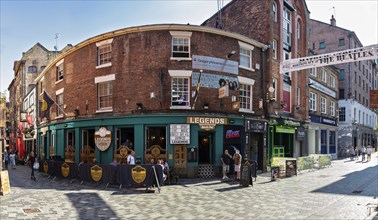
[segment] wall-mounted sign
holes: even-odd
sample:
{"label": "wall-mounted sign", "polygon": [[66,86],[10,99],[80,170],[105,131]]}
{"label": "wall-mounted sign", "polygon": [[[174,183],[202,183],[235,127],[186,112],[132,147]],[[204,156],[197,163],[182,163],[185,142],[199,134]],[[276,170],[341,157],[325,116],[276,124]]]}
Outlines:
{"label": "wall-mounted sign", "polygon": [[106,151],[110,146],[112,138],[111,131],[107,130],[107,128],[106,127],[102,127],[97,131],[95,133],[95,144],[98,149],[102,151]]}
{"label": "wall-mounted sign", "polygon": [[170,124],[170,144],[190,144],[190,124]]}
{"label": "wall-mounted sign", "polygon": [[202,56],[197,55],[193,55],[192,58],[192,68],[195,69],[213,70],[214,71],[224,72],[234,74],[238,74],[238,62],[214,57]]}
{"label": "wall-mounted sign", "polygon": [[146,178],[146,168],[145,168],[140,165],[136,165],[135,167],[131,169],[132,173],[132,179],[137,183],[142,183]]}
{"label": "wall-mounted sign", "polygon": [[304,127],[298,127],[296,131],[297,139],[297,140],[301,141],[305,141],[305,131]]}
{"label": "wall-mounted sign", "polygon": [[238,78],[236,77],[232,77],[219,75],[215,74],[203,73],[201,74],[197,72],[193,72],[192,75],[192,85],[193,87],[197,86],[198,81],[200,74],[201,76],[200,83],[200,87],[213,88],[219,89],[220,88],[228,84],[229,90],[237,90],[238,86]]}
{"label": "wall-mounted sign", "polygon": [[232,110],[239,110],[240,108],[240,102],[238,101],[234,101],[236,102],[232,102]]}
{"label": "wall-mounted sign", "polygon": [[332,119],[319,116],[314,115],[310,115],[309,118],[311,121],[311,122],[330,125],[336,126],[337,125],[336,120]]}
{"label": "wall-mounted sign", "polygon": [[266,130],[266,122],[261,121],[257,121],[249,120],[247,122],[247,130],[251,132],[265,132]]}
{"label": "wall-mounted sign", "polygon": [[315,80],[309,79],[309,81],[310,87],[311,87],[317,90],[330,96],[334,98],[336,98],[336,92],[317,82]]}
{"label": "wall-mounted sign", "polygon": [[221,86],[223,87],[219,88],[219,97],[220,99],[225,98],[229,96],[229,86]]}
{"label": "wall-mounted sign", "polygon": [[192,124],[209,124],[207,125],[215,124],[213,125],[220,124],[227,124],[227,118],[208,117],[207,117],[187,117],[187,123]]}

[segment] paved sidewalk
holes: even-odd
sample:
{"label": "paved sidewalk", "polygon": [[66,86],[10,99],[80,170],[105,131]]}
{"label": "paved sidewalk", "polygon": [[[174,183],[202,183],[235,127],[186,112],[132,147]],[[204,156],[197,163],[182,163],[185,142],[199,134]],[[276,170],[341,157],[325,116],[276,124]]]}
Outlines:
{"label": "paved sidewalk", "polygon": [[14,170],[10,170],[11,194],[0,197],[0,219],[128,219],[291,219],[373,219],[378,220],[377,212],[373,208],[369,216],[368,205],[377,207],[378,201],[378,172],[377,153],[372,155],[372,161],[365,163],[358,162],[347,159],[333,161],[331,167],[311,172],[303,172],[297,176],[270,182],[270,174],[266,173],[259,175],[253,187],[240,187],[238,183],[233,181],[223,182],[218,179],[205,180],[201,179],[189,179],[181,180],[181,184],[162,187],[161,193],[144,193],[144,189],[119,189],[116,185],[106,188],[102,185],[71,183],[67,180],[49,179],[43,174],[37,174],[37,182],[30,180],[30,168],[25,166],[19,166]]}

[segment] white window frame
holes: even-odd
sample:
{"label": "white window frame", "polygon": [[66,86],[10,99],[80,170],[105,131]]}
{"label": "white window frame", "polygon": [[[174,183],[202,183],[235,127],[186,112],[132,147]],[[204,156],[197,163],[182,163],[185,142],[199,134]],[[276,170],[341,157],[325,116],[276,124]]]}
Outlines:
{"label": "white window frame", "polygon": [[56,100],[57,110],[57,114],[56,118],[62,118],[64,114],[63,112],[64,104],[64,96],[63,91],[62,93],[56,94]]}
{"label": "white window frame", "polygon": [[272,7],[273,17],[273,21],[276,22],[277,22],[278,15],[277,10],[278,12],[277,4],[274,0]]}
{"label": "white window frame", "polygon": [[297,87],[297,95],[296,93],[297,97],[297,106],[299,106],[300,108],[301,104],[301,92],[300,87]]}
{"label": "white window frame", "polygon": [[309,69],[309,74],[312,76],[317,77],[317,68],[315,67]]}
{"label": "white window frame", "polygon": [[327,99],[325,97],[321,96],[320,101],[320,107],[321,113],[327,114],[325,113],[327,113],[326,109],[327,103],[326,105]]}
{"label": "white window frame", "polygon": [[300,40],[301,36],[300,37],[301,33],[301,27],[299,19],[297,21],[297,26],[296,30],[297,36],[297,40]]}
{"label": "white window frame", "polygon": [[[170,35],[172,36],[171,47],[171,60],[191,60],[191,40],[192,32],[180,31],[170,31]],[[183,52],[188,54],[188,56],[180,57],[174,56],[174,53],[177,52],[183,53],[182,51],[174,51],[174,39],[183,39],[188,41],[187,48],[188,46],[188,52]],[[183,46],[185,46],[184,44]]]}
{"label": "white window frame", "polygon": [[272,45],[273,59],[277,59],[277,41],[278,40],[274,39],[273,38]]}
{"label": "white window frame", "polygon": [[272,80],[272,86],[274,90],[274,97],[273,97],[275,101],[277,100],[277,96],[278,84],[278,79],[273,77]]}
{"label": "white window frame", "polygon": [[24,101],[23,105],[23,109],[25,112],[28,108],[29,99],[27,97]]}
{"label": "white window frame", "polygon": [[[256,71],[253,68],[253,62],[252,64],[253,59],[252,58],[253,54],[254,46],[247,44],[243,42],[239,41],[239,48],[240,46],[239,54],[240,58],[239,62],[239,66],[240,68],[252,71]],[[249,65],[246,65],[242,64],[242,57],[246,58],[249,62]],[[242,53],[242,51],[246,51],[247,53]],[[250,54],[248,56],[247,52],[248,53]]]}
{"label": "white window frame", "polygon": [[330,75],[330,86],[333,88],[335,88],[336,84],[335,81],[335,77],[332,75]]}
{"label": "white window frame", "polygon": [[29,107],[33,106],[34,105],[34,101],[35,97],[34,96],[34,92],[32,92],[29,96]]}
{"label": "white window frame", "polygon": [[[112,61],[111,63],[112,57],[112,50],[113,50],[112,46],[113,38],[112,38],[110,39],[109,39],[99,42],[96,43],[97,50],[96,53],[96,69],[107,67],[113,66],[112,65]],[[105,55],[103,54],[110,54],[110,58],[109,57],[106,59],[110,59],[111,60],[110,61],[100,64],[101,62],[101,55]],[[107,48],[110,47],[110,51],[108,51],[105,53],[99,53],[100,49]]]}
{"label": "white window frame", "polygon": [[310,92],[309,97],[309,110],[315,111],[317,110],[316,106],[317,100],[317,94],[312,92]]}
{"label": "white window frame", "polygon": [[[238,87],[239,93],[239,99],[240,105],[239,112],[252,113],[254,113],[253,108],[253,86],[255,82],[255,80],[249,78],[238,76],[239,88]],[[242,87],[247,87],[249,90],[249,97],[247,96],[242,96],[242,94],[240,93],[247,91]],[[247,102],[243,102],[242,99],[247,99]],[[242,108],[245,106],[249,106],[249,108]]]}
{"label": "white window frame", "polygon": [[330,112],[331,116],[335,116],[335,102],[334,101],[330,101]]}
{"label": "white window frame", "polygon": [[325,83],[327,83],[327,73],[325,69],[326,68],[321,68],[321,80]]}
{"label": "white window frame", "polygon": [[56,80],[55,84],[59,83],[59,82],[63,81],[64,77],[64,59],[60,60],[60,61],[56,63]]}
{"label": "white window frame", "polygon": [[97,96],[97,108],[96,113],[112,112],[114,103],[113,102],[113,90],[114,92],[113,82],[116,78],[115,77],[116,74],[109,74],[111,75],[107,75],[98,77],[95,78],[95,84],[108,83],[112,84],[111,85],[111,89],[112,93],[109,95],[108,93],[108,96],[111,96],[112,102],[112,106],[111,106],[100,108],[101,103],[100,103],[99,90],[99,85],[97,85],[97,90],[96,88]]}
{"label": "white window frame", "polygon": [[[284,58],[283,56],[284,60],[290,60],[291,58],[291,52],[288,52],[284,50]],[[286,72],[283,74],[285,74],[290,77],[291,80],[291,72]]]}
{"label": "white window frame", "polygon": [[292,44],[292,35],[291,37],[292,31],[292,23],[291,25],[292,17],[291,12],[288,8],[284,7],[283,14],[283,31],[283,42],[289,45],[290,47]]}
{"label": "white window frame", "polygon": [[[190,70],[168,70],[169,73],[171,77],[171,104],[170,109],[191,109],[190,95],[191,87],[191,82],[190,78],[192,75],[192,71]],[[187,91],[182,91],[182,93],[186,93],[187,95],[187,99],[189,99],[184,101],[188,104],[184,105],[173,105],[173,101],[177,101],[178,100],[173,100],[173,96],[177,94],[173,94],[173,80],[175,79],[187,79],[188,83],[187,87]]]}

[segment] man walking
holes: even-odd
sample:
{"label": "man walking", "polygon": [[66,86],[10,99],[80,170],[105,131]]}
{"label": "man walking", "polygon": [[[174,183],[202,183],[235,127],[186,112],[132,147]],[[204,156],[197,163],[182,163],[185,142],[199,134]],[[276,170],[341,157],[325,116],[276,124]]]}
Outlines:
{"label": "man walking", "polygon": [[240,172],[242,157],[239,150],[235,150],[237,151],[235,152],[233,157],[234,163],[234,170],[236,173],[236,180],[240,180]]}

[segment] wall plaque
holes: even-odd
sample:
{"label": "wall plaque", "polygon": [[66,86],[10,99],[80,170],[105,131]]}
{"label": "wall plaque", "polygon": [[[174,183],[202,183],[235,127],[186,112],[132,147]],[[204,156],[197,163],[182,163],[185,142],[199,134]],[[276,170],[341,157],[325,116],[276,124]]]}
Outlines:
{"label": "wall plaque", "polygon": [[190,124],[170,124],[170,144],[190,144]]}
{"label": "wall plaque", "polygon": [[110,146],[112,137],[111,131],[107,130],[107,128],[106,127],[102,127],[97,131],[95,133],[95,143],[97,148],[102,151],[106,151]]}

